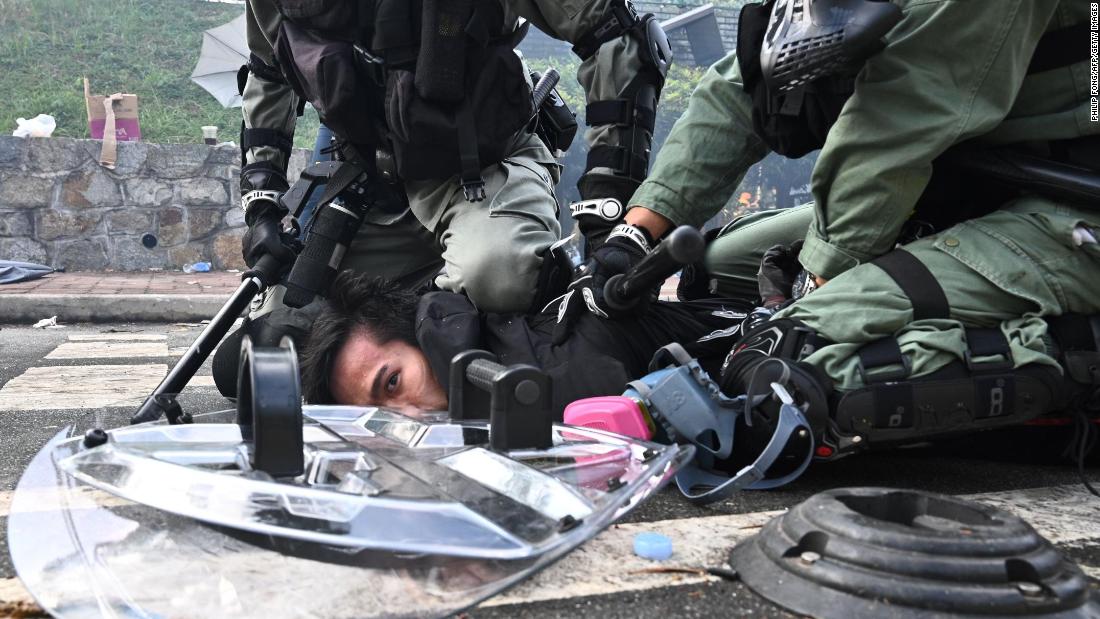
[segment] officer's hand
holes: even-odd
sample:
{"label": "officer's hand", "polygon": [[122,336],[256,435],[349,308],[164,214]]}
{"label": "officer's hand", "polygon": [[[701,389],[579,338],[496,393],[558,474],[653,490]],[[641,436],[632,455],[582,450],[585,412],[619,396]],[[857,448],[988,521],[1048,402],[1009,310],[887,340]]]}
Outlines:
{"label": "officer's hand", "polygon": [[[560,345],[569,337],[576,323],[585,312],[590,312],[601,318],[617,318],[637,313],[643,309],[648,299],[643,299],[629,311],[612,311],[604,301],[604,291],[607,281],[616,275],[626,273],[648,253],[652,242],[639,229],[624,225],[616,228],[607,239],[594,253],[562,298],[558,307],[558,316],[553,335],[552,345]],[[622,228],[633,228],[632,232]]]}
{"label": "officer's hand", "polygon": [[251,268],[265,255],[272,254],[283,266],[293,263],[296,253],[296,240],[290,235],[283,232],[281,222],[288,210],[280,203],[280,198],[289,188],[284,174],[270,162],[262,161],[246,165],[241,172],[240,191],[248,230],[242,240],[242,255],[247,265]]}
{"label": "officer's hand", "polygon": [[269,254],[278,260],[280,264],[285,266],[294,262],[296,255],[297,244],[293,236],[283,231],[281,223],[282,217],[280,211],[269,211],[254,218],[242,240],[242,255],[247,265],[251,268],[265,255]]}
{"label": "officer's hand", "polygon": [[800,240],[788,247],[777,245],[772,247],[764,253],[758,273],[758,285],[763,307],[773,309],[795,297],[793,290],[796,282],[803,269],[797,258],[804,242]]}

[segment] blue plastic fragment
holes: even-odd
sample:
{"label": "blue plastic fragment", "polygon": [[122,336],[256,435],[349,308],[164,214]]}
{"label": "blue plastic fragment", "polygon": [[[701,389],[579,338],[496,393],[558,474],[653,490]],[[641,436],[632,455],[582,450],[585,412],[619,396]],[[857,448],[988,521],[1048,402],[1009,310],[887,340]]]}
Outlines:
{"label": "blue plastic fragment", "polygon": [[635,535],[633,544],[635,554],[644,558],[661,561],[669,559],[672,554],[672,542],[670,538],[662,534],[651,532],[643,532]]}

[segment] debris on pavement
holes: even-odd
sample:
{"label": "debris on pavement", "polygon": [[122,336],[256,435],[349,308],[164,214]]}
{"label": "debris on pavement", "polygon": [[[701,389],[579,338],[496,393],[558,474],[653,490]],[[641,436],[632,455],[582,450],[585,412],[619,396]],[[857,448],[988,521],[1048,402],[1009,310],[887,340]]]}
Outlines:
{"label": "debris on pavement", "polygon": [[701,567],[679,566],[654,566],[630,571],[628,574],[682,574],[700,576],[712,576],[724,579],[730,581],[736,581],[740,578],[737,571],[728,567],[709,567],[705,568]]}
{"label": "debris on pavement", "polygon": [[185,265],[182,269],[184,273],[205,273],[210,271],[212,266],[210,262],[196,262],[196,263]]}
{"label": "debris on pavement", "polygon": [[667,536],[653,532],[642,532],[635,535],[633,544],[634,548],[634,553],[640,557],[660,561],[666,560],[670,558],[672,554],[672,540]]}
{"label": "debris on pavement", "polygon": [[63,328],[63,326],[57,324],[57,316],[53,316],[51,317],[40,320],[33,325],[32,324],[32,328],[38,329],[59,328]]}

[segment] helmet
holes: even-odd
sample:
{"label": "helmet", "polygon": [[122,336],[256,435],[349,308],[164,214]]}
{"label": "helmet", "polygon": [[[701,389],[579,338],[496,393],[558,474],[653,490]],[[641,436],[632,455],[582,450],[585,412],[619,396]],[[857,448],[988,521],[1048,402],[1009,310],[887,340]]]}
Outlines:
{"label": "helmet", "polygon": [[846,72],[856,73],[866,59],[882,48],[881,38],[902,18],[901,10],[896,6],[880,0],[774,0],[770,22],[761,48],[761,70],[769,91],[775,93],[785,92],[827,75]]}

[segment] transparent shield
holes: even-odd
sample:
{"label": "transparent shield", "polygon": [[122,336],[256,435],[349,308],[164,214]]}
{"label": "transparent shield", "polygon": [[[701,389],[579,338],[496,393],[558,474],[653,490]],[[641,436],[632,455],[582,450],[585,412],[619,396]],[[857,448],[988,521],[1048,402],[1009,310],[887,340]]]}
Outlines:
{"label": "transparent shield", "polygon": [[[174,426],[161,423],[124,427],[124,419],[97,412],[59,434],[35,456],[16,489],[9,520],[9,544],[18,575],[45,610],[64,617],[172,616],[311,617],[443,616],[464,609],[518,582],[584,542],[664,484],[690,454],[679,448],[646,443],[583,429],[556,425],[551,449],[498,453],[487,450],[487,425],[415,419],[377,408],[306,407],[305,475],[276,480],[250,468],[250,443],[242,441],[234,410],[197,416],[194,424]],[[81,438],[89,427],[113,428],[106,444],[86,449]]]}

